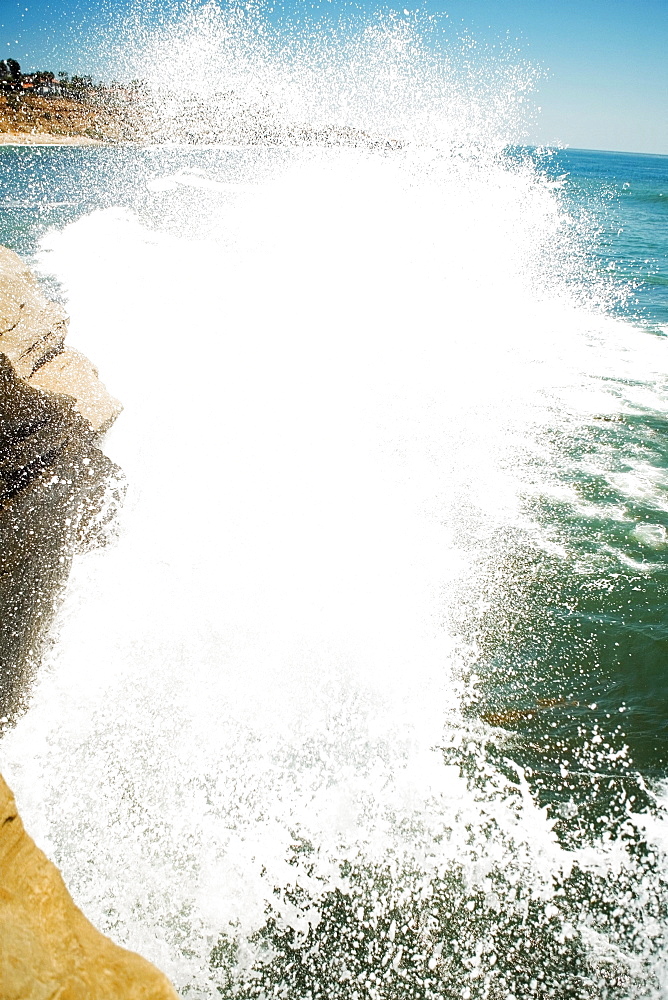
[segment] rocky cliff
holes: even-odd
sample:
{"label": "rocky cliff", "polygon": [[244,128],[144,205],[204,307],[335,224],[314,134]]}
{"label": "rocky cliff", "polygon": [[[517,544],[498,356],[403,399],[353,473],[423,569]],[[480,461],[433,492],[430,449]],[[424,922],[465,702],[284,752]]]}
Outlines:
{"label": "rocky cliff", "polygon": [[111,424],[121,408],[100,382],[92,363],[64,344],[68,320],[62,308],[47,298],[18,255],[0,247],[0,729],[21,708],[75,550],[96,541],[122,489],[122,475],[97,447],[99,437]]}
{"label": "rocky cliff", "polygon": [[[120,471],[99,451],[98,440],[120,411],[120,405],[107,393],[90,361],[64,345],[68,319],[59,305],[47,299],[19,257],[0,246],[0,731],[21,709],[75,551],[104,537],[105,523],[112,517],[122,491]],[[75,906],[58,871],[25,832],[11,792],[0,775],[0,1000],[176,1000],[176,994],[166,978],[144,959],[117,946],[98,932]]]}

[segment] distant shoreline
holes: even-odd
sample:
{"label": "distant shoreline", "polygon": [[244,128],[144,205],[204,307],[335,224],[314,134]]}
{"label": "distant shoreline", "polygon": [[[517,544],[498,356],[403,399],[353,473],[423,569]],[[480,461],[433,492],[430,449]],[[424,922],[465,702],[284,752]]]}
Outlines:
{"label": "distant shoreline", "polygon": [[91,146],[110,145],[107,141],[80,135],[71,136],[46,133],[0,132],[0,145],[9,146],[61,145],[66,146]]}
{"label": "distant shoreline", "polygon": [[142,137],[142,127],[135,115],[136,107],[127,103],[122,104],[98,100],[94,92],[85,99],[27,94],[17,97],[0,94],[0,145],[77,145],[82,146],[116,144],[136,140]]}

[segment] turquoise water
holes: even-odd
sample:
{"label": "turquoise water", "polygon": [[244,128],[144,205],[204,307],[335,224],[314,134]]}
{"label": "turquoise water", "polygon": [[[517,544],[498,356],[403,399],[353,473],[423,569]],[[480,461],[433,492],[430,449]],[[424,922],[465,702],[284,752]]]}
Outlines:
{"label": "turquoise water", "polygon": [[549,170],[552,175],[565,173],[567,195],[591,211],[601,227],[596,249],[600,268],[613,272],[616,279],[631,284],[630,295],[623,312],[649,325],[660,327],[668,322],[668,248],[666,226],[668,207],[668,160],[667,156],[576,150],[564,150],[556,153]]}
{"label": "turquoise water", "polygon": [[[600,578],[560,578],[543,569],[560,596],[534,597],[538,605],[552,604],[554,609],[540,612],[540,646],[534,649],[540,662],[552,662],[553,678],[541,677],[540,685],[585,703],[596,702],[605,713],[601,725],[616,730],[620,723],[635,763],[645,774],[661,775],[668,761],[668,686],[666,682],[666,570],[664,548],[648,549],[618,517],[620,506],[625,506],[632,521],[666,527],[665,471],[668,467],[668,426],[664,412],[637,407],[611,421],[603,416],[577,432],[574,440],[566,442],[565,464],[574,462],[567,475],[578,495],[599,507],[596,520],[579,518],[566,506],[547,506],[541,513],[570,544],[574,558],[604,560],[606,585],[600,589]],[[596,272],[611,276],[619,296],[611,310],[636,326],[666,337],[668,314],[668,157],[582,150],[565,150],[552,153],[547,166],[549,176],[563,178],[563,191],[576,216],[584,211],[596,229],[591,252]],[[657,488],[650,497],[631,497],[614,489],[610,475],[626,476],[640,463],[645,465],[645,475],[655,473]],[[592,453],[603,458],[599,470],[586,472],[579,468]],[[569,731],[573,734],[587,712],[574,713]],[[632,566],[612,565],[618,556],[636,564]],[[574,653],[578,661],[578,673],[573,672]]]}
{"label": "turquoise water", "polygon": [[[39,262],[50,288],[73,303],[79,330],[83,318],[113,332],[98,348],[114,369],[113,321],[115,295],[137,308],[143,319],[132,327],[136,337],[149,327],[155,306],[158,344],[163,351],[162,329],[172,329],[169,347],[181,360],[169,377],[167,365],[157,368],[170,394],[179,364],[188,367],[192,346],[206,321],[244,374],[237,382],[212,349],[214,359],[198,376],[208,391],[200,390],[198,381],[191,397],[179,397],[187,427],[184,431],[175,420],[173,432],[188,475],[199,476],[202,463],[210,461],[188,436],[188,426],[205,427],[211,415],[202,399],[215,398],[212,448],[218,447],[218,436],[232,425],[232,445],[225,445],[242,481],[242,513],[231,507],[240,524],[258,496],[244,494],[247,471],[260,454],[258,481],[250,480],[270,506],[282,503],[284,465],[310,497],[310,468],[329,468],[326,447],[320,442],[344,427],[343,443],[360,459],[349,482],[324,475],[324,509],[336,525],[337,510],[370,506],[357,482],[366,483],[364,441],[354,419],[364,426],[366,385],[360,391],[354,377],[358,367],[369,376],[369,394],[376,392],[377,360],[386,351],[397,368],[387,367],[399,386],[406,367],[408,389],[403,388],[411,401],[414,359],[433,359],[415,377],[417,404],[411,409],[399,395],[389,403],[379,391],[378,422],[384,419],[394,435],[389,451],[407,463],[409,487],[426,480],[439,525],[454,524],[458,559],[469,564],[472,581],[469,587],[444,584],[439,616],[461,651],[456,698],[436,685],[430,696],[430,671],[424,681],[424,703],[413,691],[422,684],[419,662],[413,672],[399,673],[397,705],[416,697],[419,730],[420,713],[427,715],[437,696],[462,706],[464,739],[445,740],[441,750],[468,781],[473,797],[457,821],[434,838],[440,845],[461,832],[461,853],[467,848],[480,866],[487,864],[493,890],[476,888],[475,874],[462,874],[456,863],[427,886],[417,862],[391,877],[383,867],[384,859],[369,862],[369,869],[346,855],[341,869],[349,880],[347,894],[338,888],[320,898],[322,920],[301,937],[293,925],[280,923],[268,903],[266,924],[245,940],[234,921],[216,917],[222,929],[219,941],[207,925],[202,948],[208,957],[207,976],[219,976],[210,990],[234,996],[230,969],[249,940],[261,953],[250,979],[243,980],[236,996],[260,997],[269,983],[281,996],[342,996],[450,998],[464,971],[472,973],[469,993],[461,996],[522,999],[537,993],[572,1000],[586,996],[625,998],[668,996],[663,961],[666,898],[665,859],[643,838],[639,815],[659,822],[663,817],[663,781],[668,769],[668,685],[665,683],[668,650],[668,404],[662,351],[668,334],[668,157],[572,150],[509,153],[486,164],[497,201],[490,199],[469,236],[469,217],[485,194],[474,156],[470,164],[450,166],[442,187],[453,200],[440,206],[438,231],[431,229],[430,208],[399,183],[375,215],[370,211],[373,236],[369,224],[354,228],[357,215],[365,219],[366,200],[374,206],[375,191],[385,181],[396,154],[381,155],[370,164],[356,162],[343,180],[327,162],[315,181],[307,169],[284,195],[290,210],[284,215],[265,200],[258,209],[241,209],[242,236],[235,245],[228,231],[236,224],[228,187],[249,181],[257,187],[299,160],[300,154],[283,149],[0,148],[0,241]],[[191,674],[197,691],[197,670],[211,657],[216,673],[237,643],[245,648],[237,633],[221,642],[206,615],[210,593],[220,584],[222,556],[203,585],[198,564],[179,575],[173,585],[175,599],[160,576],[148,582],[174,611],[162,618],[155,607],[156,621],[174,630],[180,615],[199,623],[195,598],[188,604],[188,589],[200,597],[204,626],[176,638],[144,639],[144,622],[130,638],[132,670],[140,672],[152,640],[160,653],[154,681],[149,669],[146,692],[126,723],[123,689],[121,718],[109,723],[105,708],[90,710],[98,728],[89,739],[94,750],[126,739],[133,746],[133,727],[143,734],[146,704],[158,714],[144,743],[117,770],[103,754],[103,779],[93,772],[99,788],[123,788],[131,814],[143,816],[141,794],[123,784],[136,764],[141,770],[156,746],[164,746],[165,762],[174,736],[177,773],[187,773],[194,755],[211,742],[211,757],[187,780],[183,800],[194,786],[199,827],[191,834],[194,842],[213,815],[231,830],[233,823],[217,796],[219,739],[241,778],[235,778],[233,798],[239,795],[236,782],[255,790],[254,760],[264,737],[231,738],[229,747],[214,725],[204,739],[193,723],[193,735],[179,744],[177,720],[183,704],[198,697],[162,684],[162,658]],[[500,873],[486,854],[488,821],[492,846],[496,837],[504,846],[522,841],[516,831],[494,826],[495,791],[506,780],[514,789],[529,792],[520,826],[526,833],[535,819],[533,806],[551,834],[540,841],[535,870],[554,839],[560,850],[602,853],[619,848],[624,860],[585,865],[553,879],[560,916],[536,894],[523,910],[515,862],[502,857]],[[268,773],[288,799],[321,765],[313,762],[340,757],[346,783],[356,774],[351,760],[366,777],[368,744],[376,746],[362,724],[359,737],[355,727],[366,710],[366,689],[339,704],[337,682],[330,681],[338,713],[324,748],[316,725],[312,734],[300,715],[286,744],[279,742]],[[463,349],[458,338],[462,329],[483,337],[496,318],[497,303],[507,325],[499,324],[498,337],[508,336],[511,357],[534,356],[548,325],[542,297],[555,274],[560,284],[555,302],[573,290],[567,307],[560,314],[556,346],[546,346],[535,367],[549,369],[544,388],[531,388],[534,409],[523,410],[522,377],[508,388],[505,397],[503,380],[514,372],[511,365],[497,372],[480,358],[482,375],[476,376],[476,343]],[[339,540],[343,563],[353,565],[344,592],[360,573],[392,601],[393,588],[382,589],[385,552],[398,548],[397,562],[409,583],[396,585],[410,604],[410,584],[419,557],[427,568],[436,557],[421,536],[405,558],[396,521],[381,522],[376,536],[375,509],[352,542],[345,531]],[[289,409],[304,380],[299,377],[299,363],[306,356],[310,370],[333,369],[349,395],[341,398],[333,381],[317,382],[324,403],[305,395],[325,431],[314,447],[309,441],[306,461],[285,445],[284,423],[298,441],[308,418]],[[535,233],[527,229],[527,259],[541,258],[535,269],[543,283],[512,282],[530,269],[522,257],[523,246],[512,245],[518,263],[509,269],[507,287],[499,279],[511,237],[502,201],[505,181],[521,190],[513,210],[530,199],[537,221]],[[188,949],[195,904],[187,897],[170,930],[173,967],[196,996],[212,996]],[[421,650],[419,632],[394,627],[403,614],[401,601],[390,614],[370,603],[371,623],[387,628],[387,637],[376,632],[381,668],[376,682],[383,687],[384,658],[401,662],[405,647]],[[328,618],[323,645],[339,641],[352,662],[347,629],[359,624],[351,611],[352,626],[345,625],[349,609],[335,588],[330,594],[312,566],[308,531],[304,578],[286,585],[295,587],[295,604],[310,607],[311,573],[344,621],[341,638]],[[285,825],[289,832],[289,866],[317,872],[315,836],[311,842],[289,809]],[[180,524],[184,538],[170,526],[181,518],[176,501],[158,564],[166,579],[171,559],[201,543],[192,524]],[[283,685],[261,676],[249,699],[262,705],[264,687],[287,700],[327,698],[307,670],[284,695]],[[309,521],[310,509],[287,497],[282,513],[296,539],[301,518],[336,570],[338,554],[327,549],[328,523],[323,514],[324,528]],[[385,995],[372,992],[393,966],[378,942],[383,934],[412,950],[412,970],[391,983]],[[251,256],[243,240],[248,230],[278,243],[282,256],[254,248],[260,276],[272,293],[255,283],[253,262],[246,273],[240,264],[239,286],[246,296],[235,292],[237,257]],[[246,549],[240,558],[226,536],[227,469],[223,461],[206,509],[217,522],[222,546],[229,545],[245,568]],[[558,376],[551,375],[562,364],[558,334],[572,348],[578,378],[563,376],[563,387],[574,392],[580,386],[587,403],[565,405]],[[448,286],[450,298],[434,294],[423,312],[423,302],[437,285],[440,253],[460,282],[469,282],[475,293],[457,301],[455,284]],[[445,986],[429,979],[427,955],[419,934],[432,935],[442,955],[451,952],[452,974],[443,972]],[[262,536],[268,548],[279,546],[275,563],[267,563],[280,579],[275,602],[280,606],[283,568],[295,558],[289,530],[278,543],[269,530]],[[299,316],[295,342],[281,329],[277,345],[271,336],[261,339],[258,330],[274,332],[271,296],[278,298],[289,317]],[[392,746],[401,745],[403,716],[396,706],[386,745],[380,745],[389,773],[392,770]],[[443,176],[438,160],[432,174],[407,162],[436,205]],[[518,516],[497,511],[495,490],[501,495],[509,476],[516,484]],[[388,810],[397,809],[401,836],[419,841],[421,825],[414,815],[401,819],[401,811],[391,797]],[[360,982],[374,969],[369,988],[359,994],[348,984],[352,977],[340,979],[342,954]],[[128,388],[128,436],[141,438],[145,428]],[[395,316],[388,303],[394,281],[411,286]],[[78,739],[62,753],[67,771],[70,753],[79,754],[81,768],[88,766],[86,740]],[[202,681],[204,695],[193,715],[210,723],[205,702],[222,696]],[[458,217],[457,170],[474,193]],[[162,762],[146,767],[149,799],[160,786]],[[584,356],[571,329],[591,322],[593,331]],[[308,890],[295,883],[287,900],[296,910],[307,905]],[[293,217],[317,248],[309,261],[310,246],[291,236]],[[189,326],[190,299],[212,303],[198,314],[200,325]],[[266,654],[262,643],[240,661],[250,677],[254,662]],[[245,717],[230,709],[225,725],[244,736]],[[485,958],[477,943],[494,933],[498,955]],[[140,586],[122,566],[109,593],[124,589],[124,572],[140,597]],[[175,865],[187,885],[192,858],[176,853]],[[49,253],[59,254],[58,277],[69,274],[69,287],[49,274]],[[514,309],[531,340],[512,341]],[[101,890],[100,912],[113,928],[116,913]],[[155,488],[147,475],[142,489],[161,504],[167,487]],[[511,445],[499,431],[497,468],[495,446],[488,443],[500,425],[516,435]],[[236,302],[229,328],[218,334],[217,317]],[[221,259],[233,275],[219,301],[211,289],[226,276]],[[189,277],[179,296],[173,289],[183,273],[170,259],[174,254]],[[263,817],[251,797],[247,812],[251,827]],[[493,894],[511,901],[505,924]],[[142,477],[141,461],[125,469],[132,483]],[[588,948],[598,954],[597,979],[584,955]],[[387,297],[363,312],[376,287]],[[471,970],[484,966],[487,986],[480,985]],[[426,929],[424,900],[430,898],[432,929]],[[298,647],[288,651],[298,664],[309,657]],[[365,240],[382,263],[375,268],[365,251]],[[143,273],[154,300],[143,305]],[[392,478],[381,479],[382,488],[369,476],[380,497]],[[280,622],[272,639],[282,656]],[[364,319],[348,316],[348,297]],[[260,226],[267,215],[281,235]],[[479,508],[470,499],[477,491],[486,491]],[[414,909],[399,920],[403,898]],[[429,341],[421,334],[432,323],[437,332]],[[484,340],[484,352],[494,352],[495,337]],[[236,582],[223,592],[234,605]],[[147,921],[149,902],[134,905]],[[326,600],[314,610],[315,618],[327,614]],[[368,804],[378,792],[369,777]],[[523,221],[522,211],[511,217],[518,231]],[[376,912],[375,918],[357,917],[358,909]],[[445,226],[451,224],[455,245],[449,245]],[[423,408],[422,382],[432,394]],[[516,391],[519,432],[512,419]],[[335,296],[327,283],[328,269],[334,275]],[[157,688],[167,707],[150,699]],[[234,448],[235,434],[243,443],[240,458]],[[147,371],[157,361],[146,348]],[[370,553],[371,571],[357,552]],[[335,448],[330,459],[347,468]],[[154,918],[161,933],[164,930],[164,914]],[[268,431],[257,427],[269,411]],[[132,619],[120,596],[120,614]],[[372,329],[368,349],[362,337],[365,330]],[[142,418],[153,426],[149,404]],[[226,618],[216,606],[213,623]],[[118,261],[131,250],[126,270]],[[142,567],[138,556],[134,574],[139,580]],[[185,503],[188,486],[175,496]],[[393,213],[407,207],[394,226]],[[320,951],[312,944],[317,925]],[[364,608],[365,592],[359,588],[358,600]],[[67,844],[62,848],[63,863],[68,864]],[[150,534],[150,509],[143,534]],[[420,210],[425,217],[411,229]],[[413,333],[411,324],[421,322],[420,331]],[[87,269],[77,283],[76,269]],[[339,214],[348,222],[337,229]],[[486,460],[495,474],[485,475]],[[104,626],[89,631],[106,635]],[[281,379],[291,388],[282,394]],[[332,179],[333,194],[323,181]],[[571,935],[569,921],[579,926]],[[278,535],[284,528],[276,516]]]}

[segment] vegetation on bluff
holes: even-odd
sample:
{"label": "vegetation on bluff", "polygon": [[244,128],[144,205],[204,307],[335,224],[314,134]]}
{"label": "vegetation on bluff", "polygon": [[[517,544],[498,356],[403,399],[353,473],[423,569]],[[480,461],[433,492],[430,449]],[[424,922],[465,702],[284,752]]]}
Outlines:
{"label": "vegetation on bluff", "polygon": [[47,141],[118,142],[140,138],[141,130],[136,117],[137,96],[142,84],[138,81],[125,85],[115,81],[109,84],[95,83],[90,76],[69,75],[64,72],[55,73],[49,70],[22,73],[19,63],[11,59],[0,61],[0,142],[42,142]]}

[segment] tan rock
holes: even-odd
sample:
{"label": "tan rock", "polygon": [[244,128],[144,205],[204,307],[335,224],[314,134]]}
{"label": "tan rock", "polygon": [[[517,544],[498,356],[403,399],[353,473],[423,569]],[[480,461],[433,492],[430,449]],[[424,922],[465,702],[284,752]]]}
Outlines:
{"label": "tan rock", "polygon": [[75,408],[90,424],[94,431],[101,433],[110,427],[122,409],[120,402],[110,395],[99,379],[97,370],[85,356],[72,348],[67,347],[38,368],[28,379],[28,384],[54,394],[67,395],[73,399]]}
{"label": "tan rock", "polygon": [[32,385],[56,394],[69,396],[74,402],[74,407],[89,423],[96,432],[103,432],[111,425],[121,409],[119,402],[111,396],[99,380],[97,370],[81,353],[63,346],[69,320],[62,306],[48,299],[42,291],[36,279],[18,255],[6,248],[0,246],[0,352],[7,357],[19,377],[30,380]]}
{"label": "tan rock", "polygon": [[75,551],[103,543],[123,493],[121,473],[97,447],[99,436],[109,427],[122,407],[99,381],[95,367],[80,353],[63,346],[68,319],[61,306],[48,300],[19,256],[0,246],[0,732],[26,707],[29,688],[41,656],[44,639],[60,601]]}
{"label": "tan rock", "polygon": [[18,255],[4,247],[0,247],[0,351],[7,356],[19,377],[29,377],[38,366],[53,353],[62,350],[68,323],[67,315],[61,306],[47,299],[41,290],[36,279]]}
{"label": "tan rock", "polygon": [[[75,549],[104,539],[104,530],[122,494],[119,471],[97,447],[99,436],[113,421],[121,408],[99,381],[95,367],[81,354],[63,346],[68,319],[60,306],[44,297],[36,280],[17,255],[0,246],[0,731],[24,706],[28,685],[39,659],[41,643],[55,611]],[[0,775],[0,1000],[177,1000],[169,981],[145,959],[116,945],[97,931],[73,902],[58,871],[25,832],[11,792]]]}
{"label": "tan rock", "polygon": [[11,791],[0,775],[0,1000],[177,1000],[177,995],[166,977],[145,959],[116,945],[95,929],[73,902],[58,870],[25,832]]}

